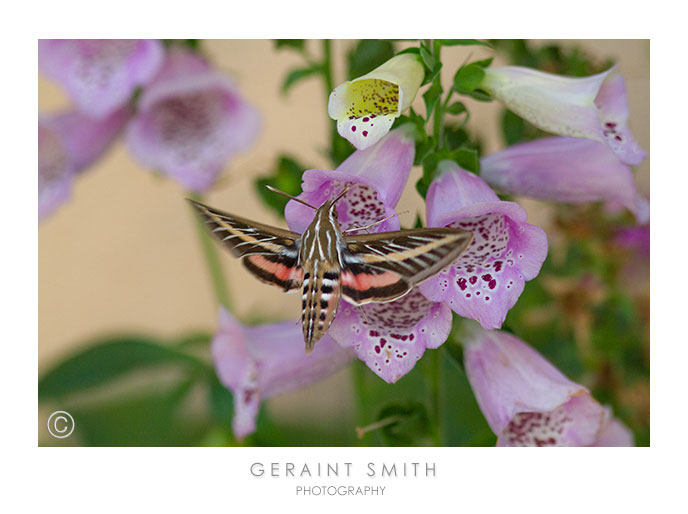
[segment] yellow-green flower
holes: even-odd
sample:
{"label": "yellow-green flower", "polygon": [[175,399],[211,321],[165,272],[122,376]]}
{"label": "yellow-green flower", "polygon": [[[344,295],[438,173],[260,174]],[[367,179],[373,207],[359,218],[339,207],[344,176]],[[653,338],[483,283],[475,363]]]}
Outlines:
{"label": "yellow-green flower", "polygon": [[394,57],[366,75],[343,83],[336,87],[330,95],[328,109],[329,116],[336,120],[339,134],[351,142],[357,149],[362,150],[374,144],[388,133],[395,119],[412,104],[424,77],[424,69],[416,54],[402,54]]}

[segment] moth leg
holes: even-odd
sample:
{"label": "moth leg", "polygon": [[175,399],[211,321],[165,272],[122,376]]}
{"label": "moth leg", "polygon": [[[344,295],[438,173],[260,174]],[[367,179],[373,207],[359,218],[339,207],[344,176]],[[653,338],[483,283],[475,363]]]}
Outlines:
{"label": "moth leg", "polygon": [[363,316],[365,322],[368,326],[370,324],[365,313],[365,311],[362,306],[363,305],[356,305],[356,306],[360,311]]}

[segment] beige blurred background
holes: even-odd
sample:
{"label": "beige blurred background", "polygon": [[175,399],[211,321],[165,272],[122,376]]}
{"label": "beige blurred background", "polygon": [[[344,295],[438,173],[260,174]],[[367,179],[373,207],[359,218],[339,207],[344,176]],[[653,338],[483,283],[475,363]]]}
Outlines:
{"label": "beige blurred background", "polygon": [[[120,140],[94,167],[77,180],[71,201],[39,226],[39,372],[93,337],[122,332],[175,336],[193,329],[215,329],[217,306],[190,210],[184,201],[185,193],[176,183],[154,175],[135,161]],[[282,81],[290,68],[303,66],[302,57],[288,50],[276,51],[271,40],[203,40],[202,49],[216,67],[234,76],[244,96],[263,113],[263,129],[253,149],[227,164],[221,183],[205,198],[210,205],[263,222],[286,226],[261,203],[254,191],[253,178],[271,171],[280,153],[288,153],[310,167],[328,167],[327,159],[323,156],[328,137],[329,123],[322,80],[308,79],[298,84],[285,97],[279,93]],[[630,126],[635,136],[648,154],[650,149],[649,74],[649,40],[570,40],[557,42],[566,46],[578,45],[597,58],[614,58],[627,81],[631,115]],[[223,252],[221,256],[236,313],[239,318],[259,317],[276,320],[298,320],[301,302],[277,289],[261,283],[248,274],[240,262]],[[484,136],[488,153],[500,148],[498,113],[501,107],[495,102],[488,104],[465,100],[471,111],[469,127]],[[455,71],[471,53],[473,58],[489,57],[492,51],[479,47],[454,47],[443,50],[443,81],[448,87]],[[39,76],[39,111],[45,112],[67,108],[70,102],[57,86]],[[414,186],[421,170],[414,168],[397,210],[418,211],[422,204]],[[341,40],[333,42],[336,66],[335,83],[342,82],[344,58],[354,42]],[[524,202],[530,221],[548,228],[548,208],[542,202]],[[641,195],[649,196],[649,157],[637,169],[636,178]],[[311,409],[330,400],[312,392],[304,391]],[[347,385],[346,370],[331,378],[332,385]],[[320,41],[309,41],[309,50],[318,56]],[[401,224],[409,226],[416,214],[407,214]]]}

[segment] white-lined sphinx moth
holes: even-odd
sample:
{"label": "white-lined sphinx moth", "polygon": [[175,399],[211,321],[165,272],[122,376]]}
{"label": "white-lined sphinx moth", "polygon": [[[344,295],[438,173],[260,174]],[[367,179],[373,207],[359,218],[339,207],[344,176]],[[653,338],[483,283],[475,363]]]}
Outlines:
{"label": "white-lined sphinx moth", "polygon": [[[426,228],[361,235],[349,235],[342,230],[337,219],[336,203],[354,186],[349,184],[337,197],[316,208],[283,192],[272,190],[309,206],[316,211],[313,221],[303,234],[273,227],[219,211],[190,200],[216,237],[259,279],[288,291],[302,288],[302,324],[306,351],[310,352],[317,341],[325,334],[336,314],[340,297],[357,306],[373,302],[388,302],[403,297],[416,285],[437,273],[457,259],[473,240],[471,232],[455,228]],[[362,230],[376,224],[349,230]]]}

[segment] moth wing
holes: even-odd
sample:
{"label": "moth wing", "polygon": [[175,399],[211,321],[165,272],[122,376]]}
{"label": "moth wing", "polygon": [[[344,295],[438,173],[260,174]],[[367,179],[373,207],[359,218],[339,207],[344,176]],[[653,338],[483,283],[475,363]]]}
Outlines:
{"label": "moth wing", "polygon": [[456,260],[469,245],[472,239],[471,232],[454,228],[423,228],[419,229],[373,234],[346,236],[347,250],[342,256],[342,295],[349,301],[358,305],[374,302],[388,302],[404,296],[416,285],[431,277]]}
{"label": "moth wing", "polygon": [[278,286],[287,292],[301,287],[303,272],[298,262],[300,235],[290,231],[273,227],[220,211],[194,201],[189,200],[215,237],[236,257],[242,258],[243,265],[261,281]]}

